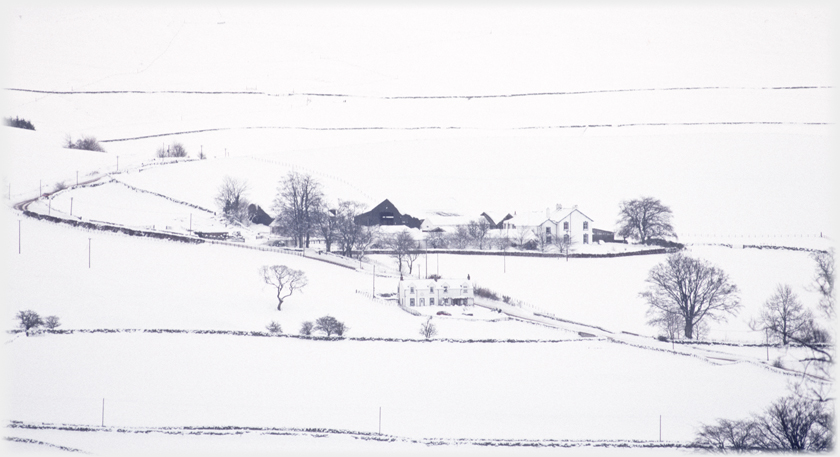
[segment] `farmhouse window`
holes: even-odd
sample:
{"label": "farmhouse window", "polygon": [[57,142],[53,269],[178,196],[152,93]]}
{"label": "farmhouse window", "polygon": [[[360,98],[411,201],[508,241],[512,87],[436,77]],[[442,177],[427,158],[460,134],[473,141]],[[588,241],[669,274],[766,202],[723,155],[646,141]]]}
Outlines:
{"label": "farmhouse window", "polygon": [[419,300],[419,304],[420,306],[424,306],[425,304],[425,300],[424,298],[420,298]]}
{"label": "farmhouse window", "polygon": [[551,227],[545,227],[545,231],[546,235],[551,235]]}
{"label": "farmhouse window", "polygon": [[565,235],[564,236],[564,243],[569,244],[569,235],[567,234]]}
{"label": "farmhouse window", "polygon": [[589,242],[588,234],[584,234],[583,237],[583,242],[584,244],[588,244]]}
{"label": "farmhouse window", "polygon": [[434,286],[431,286],[430,289],[430,293],[434,293]]}
{"label": "farmhouse window", "polygon": [[412,298],[410,300],[410,306],[415,306],[415,300],[416,299]]}
{"label": "farmhouse window", "polygon": [[443,288],[443,292],[446,293],[448,293],[448,286],[444,286]]}
{"label": "farmhouse window", "polygon": [[430,306],[434,306],[434,298],[430,298],[429,300],[429,304]]}
{"label": "farmhouse window", "polygon": [[584,221],[583,224],[583,230],[588,230],[589,228],[588,221]]}
{"label": "farmhouse window", "polygon": [[414,287],[410,287],[410,293],[413,293],[411,294],[415,293],[415,291]]}
{"label": "farmhouse window", "polygon": [[564,221],[563,228],[565,230],[569,230],[569,223],[568,221]]}

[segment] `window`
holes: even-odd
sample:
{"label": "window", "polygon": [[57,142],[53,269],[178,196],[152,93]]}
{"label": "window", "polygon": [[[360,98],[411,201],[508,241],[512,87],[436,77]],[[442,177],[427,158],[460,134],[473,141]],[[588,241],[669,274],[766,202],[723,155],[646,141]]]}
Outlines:
{"label": "window", "polygon": [[567,234],[565,235],[564,236],[564,243],[568,245],[569,243],[569,235]]}
{"label": "window", "polygon": [[430,293],[434,293],[434,286],[430,286]]}
{"label": "window", "polygon": [[448,293],[448,286],[445,285],[443,288],[443,292],[446,293]]}
{"label": "window", "polygon": [[584,244],[588,244],[589,242],[588,234],[584,234],[583,237],[583,242]]}
{"label": "window", "polygon": [[568,221],[564,221],[563,225],[563,229],[565,230],[569,230],[569,223]]}
{"label": "window", "polygon": [[545,231],[546,235],[551,235],[551,227],[545,227]]}
{"label": "window", "polygon": [[409,292],[412,294],[416,293],[415,292],[415,290],[413,286],[411,288],[410,286]]}
{"label": "window", "polygon": [[416,299],[412,298],[410,300],[410,306],[415,306],[415,300]]}
{"label": "window", "polygon": [[584,221],[583,224],[583,230],[588,230],[589,228],[588,221]]}
{"label": "window", "polygon": [[434,306],[434,298],[430,298],[429,300],[429,304],[430,306]]}
{"label": "window", "polygon": [[425,300],[424,298],[420,298],[419,301],[419,306],[424,306],[425,304]]}

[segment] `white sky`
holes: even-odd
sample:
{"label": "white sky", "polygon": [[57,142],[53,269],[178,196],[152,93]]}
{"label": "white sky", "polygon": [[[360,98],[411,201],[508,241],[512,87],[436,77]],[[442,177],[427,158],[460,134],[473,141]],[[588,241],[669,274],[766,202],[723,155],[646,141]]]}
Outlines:
{"label": "white sky", "polygon": [[[360,139],[348,134],[325,143],[321,133],[287,133],[277,141],[298,144],[295,159],[310,165],[331,164],[374,195],[391,199],[403,212],[416,213],[455,204],[466,212],[532,210],[559,203],[580,205],[599,228],[613,229],[619,201],[651,194],[674,208],[676,229],[685,233],[815,233],[832,231],[834,180],[832,89],[787,91],[741,89],[786,86],[833,86],[835,10],[826,2],[738,3],[734,6],[683,3],[676,7],[653,3],[602,4],[587,8],[578,3],[531,4],[527,8],[503,1],[482,9],[469,2],[453,8],[415,3],[388,8],[380,4],[302,6],[238,8],[225,2],[205,8],[125,7],[6,7],[4,87],[50,90],[158,90],[259,91],[282,94],[308,92],[366,96],[467,95],[689,87],[728,87],[736,90],[629,92],[466,101],[347,99],[352,107],[289,108],[282,122],[270,114],[257,118],[258,125],[347,126],[480,126],[466,133],[387,131]],[[558,131],[509,131],[514,127],[596,123],[679,122],[725,122],[787,122],[786,126],[639,127]],[[162,133],[145,126],[150,118],[123,119],[110,114],[94,123],[75,125],[65,117],[66,130],[85,129],[107,139],[109,124],[136,135]],[[9,105],[6,116],[38,109],[42,104]],[[225,127],[212,117],[194,128]],[[364,160],[345,160],[348,153]],[[319,149],[308,156],[299,151]],[[821,127],[802,123],[830,123]]]}

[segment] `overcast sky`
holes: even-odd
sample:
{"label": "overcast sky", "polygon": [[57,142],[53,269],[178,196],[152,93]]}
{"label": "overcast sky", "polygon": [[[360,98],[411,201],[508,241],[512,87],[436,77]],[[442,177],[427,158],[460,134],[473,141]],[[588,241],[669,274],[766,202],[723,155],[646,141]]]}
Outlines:
{"label": "overcast sky", "polygon": [[[601,228],[612,229],[620,200],[651,194],[673,206],[678,230],[703,233],[727,228],[745,233],[787,231],[810,233],[829,231],[835,206],[832,106],[836,34],[835,12],[828,2],[794,2],[717,4],[603,3],[591,8],[577,3],[533,3],[525,7],[502,1],[483,9],[470,2],[457,7],[412,3],[390,8],[378,3],[338,5],[239,8],[225,2],[202,8],[72,6],[57,8],[5,7],[4,87],[65,91],[127,90],[258,91],[277,94],[308,93],[351,95],[344,111],[322,100],[308,110],[292,107],[283,112],[303,127],[395,126],[376,137],[333,137],[327,146],[316,133],[284,136],[300,150],[322,148],[320,155],[292,155],[303,163],[328,162],[375,195],[391,198],[404,212],[416,213],[444,206],[451,196],[468,211],[494,206],[497,211],[539,209],[555,203],[580,204]],[[688,128],[678,126],[576,129],[572,132],[510,131],[522,127],[599,124],[699,122],[706,125]],[[514,94],[596,91],[576,98],[555,95],[485,100],[387,100],[380,97]],[[136,135],[156,133],[142,130],[142,120],[112,115],[78,129],[98,127],[106,137],[110,123]],[[478,128],[468,132],[411,132],[398,129],[429,125]],[[745,125],[722,127],[715,122],[783,122],[785,126]],[[355,170],[345,156],[347,151],[366,158]],[[221,127],[219,118],[194,125]],[[7,114],[37,107],[10,106]],[[660,91],[665,89],[698,87],[719,89]],[[266,116],[263,125],[278,124],[277,118]],[[658,89],[644,92],[608,92],[632,89]]]}

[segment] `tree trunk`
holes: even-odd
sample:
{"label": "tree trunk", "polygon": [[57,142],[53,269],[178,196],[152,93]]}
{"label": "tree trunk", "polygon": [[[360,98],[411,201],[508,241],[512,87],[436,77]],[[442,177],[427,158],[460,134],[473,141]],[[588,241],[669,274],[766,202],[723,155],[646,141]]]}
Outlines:
{"label": "tree trunk", "polygon": [[688,339],[693,339],[693,324],[690,319],[686,319],[684,331],[685,338]]}
{"label": "tree trunk", "polygon": [[283,302],[283,299],[281,299],[278,297],[279,302],[278,303],[277,310],[280,311],[281,311],[281,307]]}

